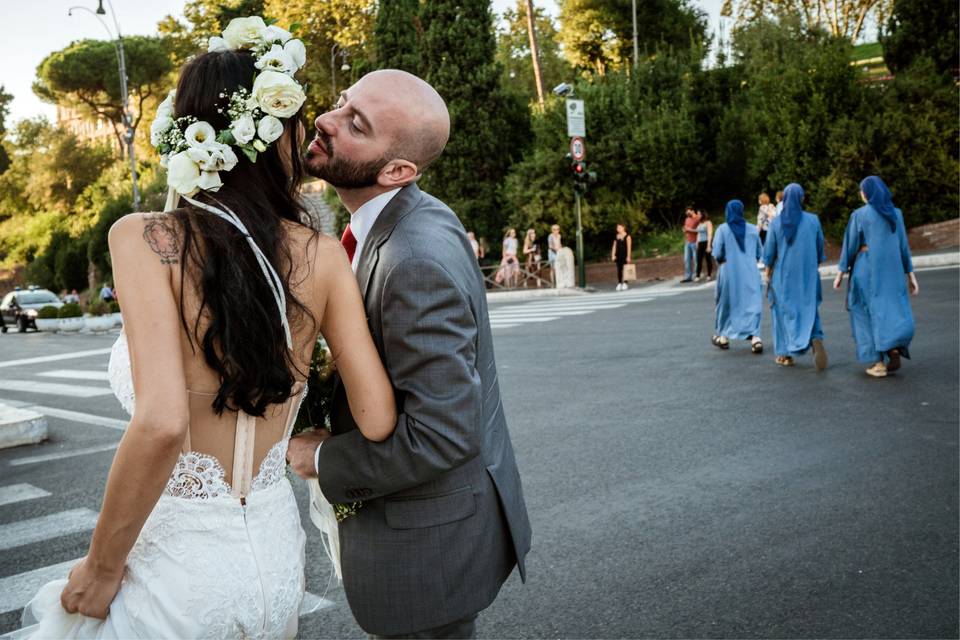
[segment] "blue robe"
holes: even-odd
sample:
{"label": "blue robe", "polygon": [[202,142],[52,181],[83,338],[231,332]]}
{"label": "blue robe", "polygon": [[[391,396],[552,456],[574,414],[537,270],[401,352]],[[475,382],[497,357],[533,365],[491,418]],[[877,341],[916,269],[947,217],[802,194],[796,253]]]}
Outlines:
{"label": "blue robe", "polygon": [[748,339],[752,336],[759,336],[762,314],[762,282],[757,263],[763,253],[757,226],[747,223],[744,239],[744,249],[741,250],[729,226],[725,223],[720,225],[714,233],[712,249],[714,258],[720,263],[716,292],[716,334],[731,339]]}
{"label": "blue robe", "polygon": [[[869,204],[853,212],[847,226],[838,268],[841,273],[851,272],[848,284],[847,304],[858,358],[863,364],[883,361],[885,352],[896,349],[909,358],[908,348],[914,334],[914,323],[905,274],[914,271],[901,210],[896,209],[896,231],[891,231],[889,223]],[[860,252],[862,246],[868,247],[868,251]]]}
{"label": "blue robe", "polygon": [[796,235],[792,244],[787,243],[782,227],[782,216],[777,216],[770,224],[764,249],[764,263],[774,271],[768,287],[768,299],[771,305],[775,355],[790,356],[804,353],[808,350],[813,339],[823,339],[823,333],[818,310],[823,297],[818,265],[825,260],[823,232],[818,217],[814,214],[804,211],[797,224]]}

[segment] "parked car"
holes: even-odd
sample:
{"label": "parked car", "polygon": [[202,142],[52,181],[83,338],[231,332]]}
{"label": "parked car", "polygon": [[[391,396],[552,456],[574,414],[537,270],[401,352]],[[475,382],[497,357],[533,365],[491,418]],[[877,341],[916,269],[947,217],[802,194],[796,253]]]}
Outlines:
{"label": "parked car", "polygon": [[35,321],[38,310],[45,306],[53,306],[59,308],[64,305],[53,292],[33,286],[25,290],[19,288],[6,294],[0,302],[0,310],[5,324],[17,327],[18,332],[24,333],[31,328],[37,330]]}

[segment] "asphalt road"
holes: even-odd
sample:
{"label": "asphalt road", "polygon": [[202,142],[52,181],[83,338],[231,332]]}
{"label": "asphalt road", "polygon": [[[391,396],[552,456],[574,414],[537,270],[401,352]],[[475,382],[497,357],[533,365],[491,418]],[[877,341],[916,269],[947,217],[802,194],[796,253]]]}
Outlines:
{"label": "asphalt road", "polygon": [[[777,368],[771,351],[755,356],[744,343],[723,352],[710,346],[713,289],[660,288],[493,306],[496,346],[505,404],[534,530],[526,586],[513,576],[477,624],[480,637],[538,638],[625,637],[844,637],[958,637],[958,422],[960,418],[960,294],[957,268],[919,272],[921,296],[913,300],[918,332],[902,371],[884,380],[869,379],[856,359],[841,295],[826,289],[822,312],[831,367],[818,374],[807,356],[793,369]],[[120,437],[119,429],[50,417],[51,440],[41,445],[0,451],[0,489],[24,482],[51,495],[0,505],[0,528],[77,508],[98,511],[112,451],[77,452],[112,446]],[[40,376],[53,370],[104,371],[107,355],[5,367],[11,360],[109,347],[112,336],[0,335],[0,398],[121,420],[124,414],[112,396],[63,397],[40,385],[52,383],[104,388],[105,382]],[[55,528],[43,540],[11,547],[0,538],[0,601],[18,585],[13,577],[81,557],[89,540],[89,529],[64,534]],[[341,588],[328,585],[330,568],[308,523],[308,590],[333,604],[300,620],[302,638],[365,637],[352,619]],[[0,633],[18,627],[20,610],[0,611]],[[26,392],[3,388],[8,381],[29,380],[36,386]],[[770,348],[769,315],[765,316],[764,337]],[[44,461],[31,458],[48,454],[68,456]]]}

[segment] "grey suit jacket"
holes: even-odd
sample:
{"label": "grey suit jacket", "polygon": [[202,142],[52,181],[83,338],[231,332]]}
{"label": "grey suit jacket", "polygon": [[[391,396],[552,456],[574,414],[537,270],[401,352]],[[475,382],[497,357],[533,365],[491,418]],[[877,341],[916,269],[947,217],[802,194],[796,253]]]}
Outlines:
{"label": "grey suit jacket", "polygon": [[515,564],[525,580],[524,558],[530,547],[531,531],[514,454],[501,402],[483,279],[464,230],[452,210],[412,184],[402,189],[382,211],[364,244],[357,272],[372,335],[395,388],[399,418],[394,434],[382,443],[367,441],[356,428],[342,388],[338,386],[332,409],[333,436],[320,448],[318,464],[319,483],[325,496],[333,503],[364,501],[358,514],[340,523],[341,556],[347,600],[360,626],[370,634],[393,635],[438,627],[482,610],[492,602]]}

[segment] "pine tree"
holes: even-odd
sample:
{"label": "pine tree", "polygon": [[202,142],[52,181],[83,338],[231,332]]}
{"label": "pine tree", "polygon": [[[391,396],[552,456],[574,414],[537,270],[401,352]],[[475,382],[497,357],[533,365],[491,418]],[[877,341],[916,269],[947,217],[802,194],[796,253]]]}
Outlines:
{"label": "pine tree", "polygon": [[419,65],[418,40],[418,23],[419,0],[380,0],[374,29],[376,56],[376,64],[378,68],[402,69],[417,74]]}
{"label": "pine tree", "polygon": [[420,21],[425,29],[420,44],[421,61],[420,74],[445,98],[451,117],[451,138],[441,158],[427,171],[423,182],[426,189],[446,202],[457,214],[468,229],[491,239],[491,244],[496,245],[508,217],[502,206],[500,188],[511,164],[519,158],[529,138],[529,117],[526,105],[505,93],[501,86],[501,68],[495,61],[495,42],[490,2],[485,0],[431,0],[421,6]]}

